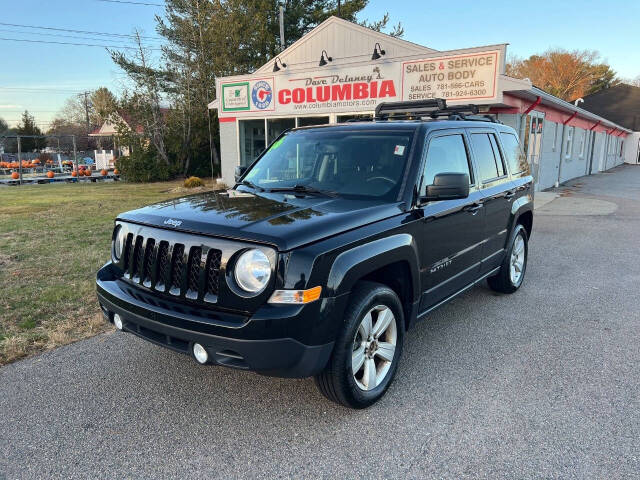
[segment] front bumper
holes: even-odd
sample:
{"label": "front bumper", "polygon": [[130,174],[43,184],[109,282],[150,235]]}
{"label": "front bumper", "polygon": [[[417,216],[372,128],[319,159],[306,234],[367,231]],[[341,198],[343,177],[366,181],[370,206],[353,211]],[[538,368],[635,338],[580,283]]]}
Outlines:
{"label": "front bumper", "polygon": [[[308,345],[285,334],[290,330],[295,332],[302,322],[309,321],[310,314],[301,307],[267,307],[268,312],[249,317],[236,314],[200,309],[194,306],[172,304],[157,297],[148,295],[113,276],[108,264],[97,273],[97,295],[105,318],[111,322],[115,313],[119,314],[123,320],[123,329],[158,345],[190,355],[193,343],[199,343],[207,349],[211,363],[239,369],[252,370],[264,375],[301,378],[315,375],[324,369],[333,349],[333,341],[316,345]],[[287,325],[297,326],[287,330]],[[278,313],[277,318],[268,318]]]}

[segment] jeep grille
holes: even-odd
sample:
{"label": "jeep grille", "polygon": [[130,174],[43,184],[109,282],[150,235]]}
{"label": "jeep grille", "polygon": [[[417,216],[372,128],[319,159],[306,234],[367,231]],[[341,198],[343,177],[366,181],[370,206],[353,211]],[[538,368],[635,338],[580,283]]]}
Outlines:
{"label": "jeep grille", "polygon": [[187,248],[181,243],[172,243],[167,241],[129,233],[126,238],[123,258],[121,263],[124,271],[124,277],[134,283],[142,285],[152,290],[174,296],[182,296],[192,300],[201,300],[212,303],[217,302],[221,259],[222,253],[219,249],[194,246]]}

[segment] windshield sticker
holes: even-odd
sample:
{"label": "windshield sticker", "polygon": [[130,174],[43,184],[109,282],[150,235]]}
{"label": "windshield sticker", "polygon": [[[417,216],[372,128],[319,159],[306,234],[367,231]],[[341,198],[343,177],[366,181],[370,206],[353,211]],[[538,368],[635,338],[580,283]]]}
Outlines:
{"label": "windshield sticker", "polygon": [[403,155],[405,150],[405,146],[403,145],[396,145],[394,150],[394,154],[397,155],[401,156]]}
{"label": "windshield sticker", "polygon": [[283,142],[284,141],[284,137],[282,137],[274,143],[273,144],[270,149],[270,150],[274,150],[280,146]]}

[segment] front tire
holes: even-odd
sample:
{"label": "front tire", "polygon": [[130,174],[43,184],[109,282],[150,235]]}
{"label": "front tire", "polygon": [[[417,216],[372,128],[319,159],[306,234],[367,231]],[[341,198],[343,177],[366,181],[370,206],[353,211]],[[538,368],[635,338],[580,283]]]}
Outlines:
{"label": "front tire", "polygon": [[337,338],[332,356],[324,371],[315,376],[315,383],[322,394],[330,400],[351,408],[366,408],[381,398],[389,387],[395,375],[402,352],[405,324],[401,302],[393,290],[382,284],[371,282],[360,282],[353,293],[351,301],[347,309],[343,327]]}
{"label": "front tire", "polygon": [[526,230],[521,224],[517,224],[513,231],[509,241],[509,246],[499,272],[495,276],[488,278],[488,283],[491,289],[503,293],[513,293],[519,289],[523,282],[526,271],[528,255],[528,235]]}

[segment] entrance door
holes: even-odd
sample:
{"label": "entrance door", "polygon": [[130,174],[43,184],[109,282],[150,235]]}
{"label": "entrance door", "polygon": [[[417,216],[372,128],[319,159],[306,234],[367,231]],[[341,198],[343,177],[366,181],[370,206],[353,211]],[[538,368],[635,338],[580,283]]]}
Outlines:
{"label": "entrance door", "polygon": [[429,138],[421,191],[421,196],[425,193],[426,185],[432,184],[435,174],[448,172],[468,173],[471,185],[469,197],[464,199],[431,202],[421,207],[422,215],[418,228],[421,269],[421,278],[423,289],[420,310],[425,311],[463,288],[475,280],[479,274],[484,234],[485,216],[480,194],[470,159],[467,139],[462,129],[444,132],[438,132]]}
{"label": "entrance door", "polygon": [[524,143],[524,147],[531,169],[532,174],[534,178],[535,190],[539,190],[540,166],[540,160],[542,148],[542,139],[544,123],[544,112],[532,111],[527,116],[525,122]]}

